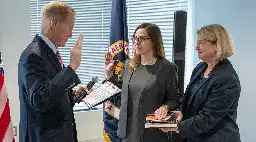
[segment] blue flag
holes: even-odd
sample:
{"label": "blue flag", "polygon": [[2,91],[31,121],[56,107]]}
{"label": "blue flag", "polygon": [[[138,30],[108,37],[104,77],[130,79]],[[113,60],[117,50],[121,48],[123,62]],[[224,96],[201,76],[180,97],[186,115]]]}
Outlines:
{"label": "blue flag", "polygon": [[[129,58],[128,30],[127,25],[127,17],[126,4],[126,0],[112,0],[111,20],[110,33],[110,46],[108,50],[110,51],[112,55],[115,62],[114,74],[116,78],[120,78],[120,73],[124,65],[125,60]],[[118,138],[117,133],[118,124],[119,118],[119,114],[121,102],[121,96],[120,96],[112,99],[111,99],[104,104],[104,119],[103,117],[104,125],[104,138],[106,142],[119,142],[122,140]]]}

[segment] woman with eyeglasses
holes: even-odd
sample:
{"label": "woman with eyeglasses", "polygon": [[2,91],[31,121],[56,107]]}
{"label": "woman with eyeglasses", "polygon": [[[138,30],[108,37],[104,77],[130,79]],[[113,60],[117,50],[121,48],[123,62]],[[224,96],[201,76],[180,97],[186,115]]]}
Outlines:
{"label": "woman with eyeglasses", "polygon": [[[164,119],[167,115],[168,111],[173,111],[179,106],[177,74],[176,71],[176,65],[165,59],[164,54],[163,42],[160,29],[157,25],[149,23],[143,23],[136,28],[132,39],[134,46],[134,57],[126,62],[122,74],[122,95],[119,119],[118,131],[118,135],[122,140],[124,142],[166,142],[170,140],[167,134],[156,128],[145,128],[146,118],[147,114],[152,114],[153,112],[158,119]],[[107,53],[105,59],[105,71],[107,79],[115,84],[117,79],[113,77],[113,70],[114,62],[110,53]]]}

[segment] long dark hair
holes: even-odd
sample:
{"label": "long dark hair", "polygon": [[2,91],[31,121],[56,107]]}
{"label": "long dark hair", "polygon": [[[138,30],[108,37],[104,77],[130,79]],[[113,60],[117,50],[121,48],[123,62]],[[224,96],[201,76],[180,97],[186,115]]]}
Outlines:
{"label": "long dark hair", "polygon": [[[153,44],[153,53],[154,57],[158,58],[160,57],[164,57],[164,52],[162,36],[160,28],[156,25],[151,23],[143,23],[137,27],[134,32],[133,36],[134,38],[136,31],[140,29],[144,29],[148,32],[147,33]],[[133,59],[131,59],[129,66],[129,68],[134,69],[135,69],[136,66],[141,63],[141,55],[136,54],[136,52],[135,50]]]}

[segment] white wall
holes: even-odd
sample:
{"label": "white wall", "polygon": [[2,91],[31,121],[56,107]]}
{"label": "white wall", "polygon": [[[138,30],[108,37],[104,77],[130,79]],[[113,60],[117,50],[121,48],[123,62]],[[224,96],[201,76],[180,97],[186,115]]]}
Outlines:
{"label": "white wall", "polygon": [[[29,6],[30,2],[29,0],[1,0],[0,3],[0,46],[0,50],[3,55],[5,74],[5,79],[9,96],[10,102],[12,121],[14,126],[18,126],[19,122],[19,113],[20,115],[19,106],[18,88],[17,73],[17,66],[19,57],[22,50],[26,48],[30,41],[30,10]],[[103,127],[102,122],[102,111],[95,111],[91,112],[84,112],[76,113],[75,116],[78,127],[78,137],[80,141],[84,141],[89,140],[102,138],[102,131]],[[18,140],[18,137],[15,138]]]}
{"label": "white wall", "polygon": [[[14,126],[17,126],[19,122],[19,112],[20,114],[19,107],[18,89],[17,72],[17,65],[19,57],[21,50],[25,48],[29,41],[30,37],[29,33],[30,29],[30,19],[29,7],[29,1],[25,0],[21,1],[17,4],[15,0],[4,0],[6,1],[1,0],[0,9],[1,17],[0,38],[1,36],[0,49],[1,53],[2,51],[2,56],[4,63],[5,76],[5,80],[10,101],[11,115]],[[18,17],[21,20],[17,20]]]}
{"label": "white wall", "polygon": [[[238,111],[238,122],[240,129],[242,142],[255,142],[256,137],[255,132],[256,124],[255,122],[256,118],[256,114],[253,110],[255,107],[256,93],[255,89],[256,73],[256,68],[255,64],[256,60],[256,41],[255,43],[256,37],[255,35],[256,31],[256,1],[254,0],[195,0],[194,6],[195,10],[194,16],[194,26],[195,30],[198,29],[202,26],[208,24],[216,23],[221,24],[227,28],[231,34],[233,38],[236,49],[236,55],[230,58],[240,78],[242,88]],[[194,63],[198,63],[197,54],[195,54],[195,58]]]}
{"label": "white wall", "polygon": [[[231,33],[235,42],[237,54],[233,57],[231,59],[241,79],[242,91],[239,106],[238,121],[241,132],[242,142],[254,142],[253,140],[256,136],[254,133],[256,116],[252,110],[254,106],[254,100],[256,100],[255,92],[253,88],[255,83],[252,82],[256,80],[256,66],[252,63],[256,61],[255,52],[256,54],[256,47],[255,38],[256,28],[254,27],[256,24],[256,1],[252,0],[194,0],[193,3],[195,10],[193,22],[194,31],[202,26],[206,24],[217,23],[224,25]],[[17,64],[20,53],[27,45],[30,41],[30,17],[29,0],[0,0],[0,28],[1,26],[0,35],[0,50],[3,54],[6,82],[10,100],[12,120],[14,125],[18,126],[19,120],[19,104],[17,80]],[[102,136],[102,111],[95,111],[93,112],[86,112],[76,113],[75,115],[78,127],[78,138],[82,141],[101,138]],[[194,61],[194,65],[198,62],[197,58],[195,53]]]}

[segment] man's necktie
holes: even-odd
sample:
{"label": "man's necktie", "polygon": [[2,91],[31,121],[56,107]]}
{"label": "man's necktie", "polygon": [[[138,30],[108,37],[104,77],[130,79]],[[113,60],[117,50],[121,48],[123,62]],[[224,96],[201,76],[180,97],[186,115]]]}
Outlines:
{"label": "man's necktie", "polygon": [[59,52],[57,49],[56,55],[62,67],[63,63]]}

